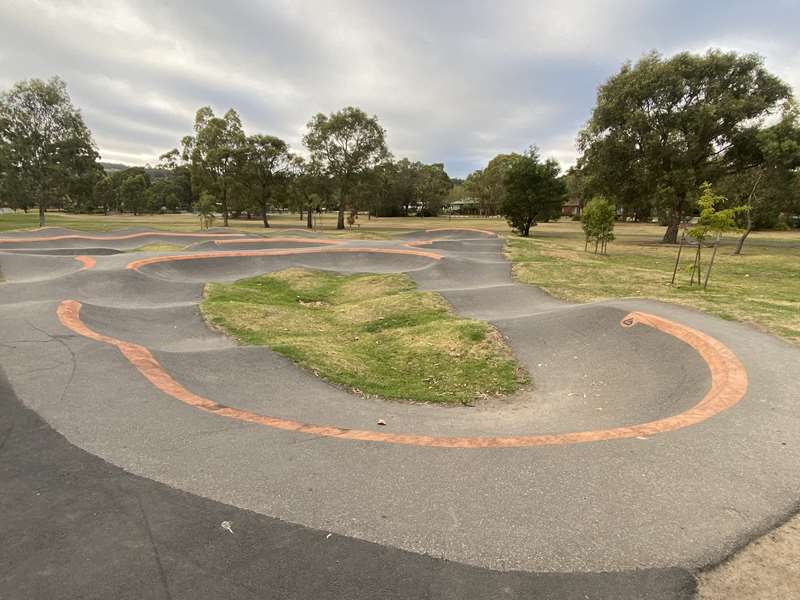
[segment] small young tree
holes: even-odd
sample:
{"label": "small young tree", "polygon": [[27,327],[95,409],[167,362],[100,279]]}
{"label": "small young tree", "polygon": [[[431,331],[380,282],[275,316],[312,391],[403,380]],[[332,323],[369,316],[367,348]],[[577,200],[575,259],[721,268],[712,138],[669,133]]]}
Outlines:
{"label": "small young tree", "polygon": [[586,236],[585,247],[586,252],[590,242],[594,241],[594,253],[607,254],[607,244],[615,238],[613,231],[615,222],[616,212],[615,205],[603,196],[596,196],[589,201],[584,208],[581,216],[582,226]]}
{"label": "small young tree", "polygon": [[506,192],[500,209],[511,227],[524,237],[528,237],[532,226],[536,226],[539,221],[554,218],[560,214],[563,198],[566,193],[566,185],[559,176],[560,170],[557,162],[553,159],[542,162],[539,157],[537,148],[532,147],[523,155],[516,158],[510,166],[505,176]]}
{"label": "small young tree", "polygon": [[196,211],[200,217],[201,230],[207,230],[212,226],[215,217],[214,215],[217,203],[216,198],[211,194],[207,192],[202,192],[198,201],[195,206]]}
{"label": "small young tree", "polygon": [[736,222],[735,218],[738,213],[749,210],[749,206],[741,206],[725,209],[717,209],[717,206],[725,202],[725,198],[715,193],[712,186],[708,181],[700,185],[700,195],[697,202],[700,212],[696,225],[688,230],[687,234],[697,242],[697,248],[691,274],[691,284],[694,283],[695,273],[697,277],[697,284],[701,285],[701,253],[703,244],[708,244],[707,240],[713,236],[713,253],[707,269],[703,286],[706,289],[720,240],[724,232],[736,230]]}

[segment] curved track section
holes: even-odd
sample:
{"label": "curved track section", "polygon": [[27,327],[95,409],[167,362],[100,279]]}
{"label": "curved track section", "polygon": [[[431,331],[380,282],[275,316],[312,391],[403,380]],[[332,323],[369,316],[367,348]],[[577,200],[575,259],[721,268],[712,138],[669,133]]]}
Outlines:
{"label": "curved track section", "polygon": [[[83,264],[71,257],[0,252],[0,360],[18,397],[76,445],[134,473],[207,498],[299,524],[402,549],[493,569],[562,572],[614,571],[702,567],[719,559],[793,510],[797,501],[800,419],[794,376],[800,369],[798,349],[746,327],[673,306],[641,300],[571,305],[513,281],[501,240],[482,230],[425,231],[394,242],[244,239],[201,239],[181,253],[93,256]],[[534,386],[503,402],[448,408],[366,399],[330,385],[264,348],[238,346],[205,326],[197,311],[205,281],[225,281],[297,265],[346,272],[408,272],[420,289],[440,291],[459,313],[493,322],[532,374]],[[32,238],[77,235],[69,232],[38,232],[21,243],[38,246]]]}

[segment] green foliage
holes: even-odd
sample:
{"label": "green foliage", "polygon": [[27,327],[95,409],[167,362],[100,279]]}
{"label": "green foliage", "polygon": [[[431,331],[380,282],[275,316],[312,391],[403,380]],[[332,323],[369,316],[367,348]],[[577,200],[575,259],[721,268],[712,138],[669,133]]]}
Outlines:
{"label": "green foliage", "polygon": [[736,214],[749,210],[749,206],[740,206],[724,209],[717,208],[727,200],[722,196],[715,193],[712,186],[709,182],[704,182],[700,187],[700,193],[697,203],[700,210],[699,217],[695,225],[687,231],[687,235],[695,240],[697,247],[691,273],[691,283],[694,283],[696,275],[698,285],[701,284],[702,265],[701,260],[703,246],[711,235],[715,235],[714,253],[707,269],[703,287],[707,287],[718,243],[723,233],[736,229]]}
{"label": "green foliage", "polygon": [[339,212],[337,228],[344,229],[344,211],[346,206],[351,207],[349,192],[368,171],[389,156],[385,141],[385,131],[380,125],[376,116],[369,116],[359,108],[350,106],[326,116],[320,112],[309,121],[303,142],[310,154],[312,162],[318,165],[322,172],[334,181],[339,191]]}
{"label": "green foliage", "polygon": [[522,156],[516,153],[509,154],[499,154],[490,161],[484,169],[475,171],[469,175],[465,183],[467,194],[478,201],[478,213],[483,216],[493,216],[501,213],[502,208],[506,195],[506,178],[511,166]]}
{"label": "green foliage", "polygon": [[244,161],[242,171],[247,185],[250,191],[252,203],[257,207],[261,214],[264,227],[269,227],[268,212],[271,204],[279,193],[280,189],[287,185],[294,163],[294,157],[289,151],[288,144],[283,140],[277,137],[268,135],[253,135],[247,137],[244,150]]}
{"label": "green foliage", "polygon": [[694,192],[701,181],[713,181],[737,167],[737,150],[747,139],[741,135],[746,129],[760,126],[764,119],[790,97],[790,87],[766,70],[760,57],[713,50],[702,56],[684,52],[667,59],[654,52],[645,56],[634,65],[627,63],[600,88],[591,118],[579,136],[579,146],[583,153],[579,163],[593,191],[603,193],[616,200],[626,211],[637,212],[648,202],[664,214],[669,225],[664,241],[675,242],[680,219],[691,210]]}
{"label": "green foliage", "polygon": [[213,195],[207,192],[202,192],[198,201],[195,205],[195,210],[200,217],[201,229],[209,229],[213,224],[217,207],[217,200]]}
{"label": "green foliage", "polygon": [[193,187],[197,193],[206,192],[214,194],[220,202],[224,226],[228,226],[230,193],[232,188],[241,183],[241,171],[246,149],[246,139],[238,113],[230,108],[223,117],[216,117],[212,109],[206,106],[199,109],[196,114],[194,127],[195,135],[185,137],[182,141],[183,148],[182,159],[189,163]]}
{"label": "green foliage", "polygon": [[599,251],[602,255],[607,253],[607,243],[616,239],[613,232],[616,216],[616,208],[613,203],[603,196],[596,196],[585,205],[581,217],[582,226],[586,239],[584,250],[593,242],[595,255]]}
{"label": "green foliage", "polygon": [[705,242],[712,233],[719,237],[723,233],[736,229],[736,214],[748,210],[749,206],[741,206],[725,209],[717,208],[727,200],[722,196],[715,193],[710,182],[704,182],[700,187],[700,195],[697,201],[699,212],[699,217],[695,226],[689,229],[687,234],[700,243]]}
{"label": "green foliage", "polygon": [[73,106],[64,82],[56,76],[47,82],[37,79],[19,82],[0,96],[0,196],[14,207],[25,208],[39,206],[40,226],[45,226],[45,208],[54,205],[76,205],[81,197],[91,196],[96,182],[102,175],[102,170],[97,161],[99,157],[89,129],[85,125],[78,109]]}
{"label": "green foliage", "polygon": [[555,160],[551,159],[541,162],[536,148],[532,148],[523,155],[519,156],[511,162],[505,177],[505,195],[500,209],[511,227],[524,237],[529,236],[530,228],[540,222],[559,217],[566,190],[565,182],[559,177],[560,168]]}

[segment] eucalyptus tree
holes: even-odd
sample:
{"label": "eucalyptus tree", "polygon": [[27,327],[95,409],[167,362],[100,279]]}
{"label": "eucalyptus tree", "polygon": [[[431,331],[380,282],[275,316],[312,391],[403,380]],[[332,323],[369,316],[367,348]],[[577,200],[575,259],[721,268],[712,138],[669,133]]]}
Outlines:
{"label": "eucalyptus tree", "polygon": [[427,164],[418,163],[418,175],[415,193],[420,209],[420,215],[425,216],[438,216],[447,201],[449,192],[453,186],[449,177],[445,171],[442,163]]}
{"label": "eucalyptus tree", "polygon": [[592,116],[579,136],[579,148],[584,152],[580,163],[597,187],[596,191],[615,197],[622,193],[629,200],[637,195],[651,198],[667,216],[668,226],[662,241],[676,243],[679,223],[692,206],[699,184],[707,180],[712,181],[731,169],[735,148],[743,131],[761,123],[791,97],[790,88],[764,67],[762,57],[712,50],[703,55],[684,52],[667,59],[654,52],[645,56],[634,65],[627,63],[599,89]]}
{"label": "eucalyptus tree", "polygon": [[10,90],[0,95],[0,145],[4,150],[0,152],[1,168],[6,188],[13,186],[14,192],[39,208],[39,226],[45,226],[45,211],[48,206],[65,198],[70,192],[91,193],[94,183],[103,173],[97,161],[99,156],[90,132],[79,111],[72,103],[65,84],[60,78],[54,77],[48,81],[33,79],[16,83]]}
{"label": "eucalyptus tree", "polygon": [[313,163],[321,168],[323,173],[332,179],[339,189],[337,229],[344,229],[344,210],[352,204],[349,194],[359,178],[364,175],[388,156],[385,138],[385,133],[376,116],[369,117],[362,109],[350,106],[329,115],[317,114],[307,123],[307,132],[303,139],[304,144],[308,150]]}
{"label": "eucalyptus tree", "polygon": [[499,154],[490,161],[484,169],[476,171],[467,178],[467,187],[470,194],[478,200],[479,213],[483,216],[493,216],[499,214],[505,198],[506,190],[506,175],[514,161],[521,156],[516,153]]}
{"label": "eucalyptus tree", "polygon": [[269,208],[278,188],[285,185],[295,162],[286,142],[277,137],[268,135],[254,135],[247,137],[244,153],[244,162],[243,173],[255,203],[259,208],[265,229],[270,227],[268,219]]}
{"label": "eucalyptus tree", "polygon": [[238,113],[230,108],[223,117],[216,117],[210,107],[206,106],[199,109],[196,114],[194,127],[195,135],[185,137],[182,141],[183,149],[182,158],[189,163],[195,195],[204,191],[213,195],[220,204],[224,226],[228,226],[230,196],[234,186],[241,183],[243,165],[246,155],[246,138]]}

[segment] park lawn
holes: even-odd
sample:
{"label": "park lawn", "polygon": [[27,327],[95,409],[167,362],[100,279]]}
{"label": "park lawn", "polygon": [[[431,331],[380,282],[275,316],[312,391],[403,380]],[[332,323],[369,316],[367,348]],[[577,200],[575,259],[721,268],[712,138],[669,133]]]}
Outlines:
{"label": "park lawn", "polygon": [[141,252],[175,252],[180,251],[186,248],[187,246],[161,242],[156,242],[148,244],[124,251],[128,253]]}
{"label": "park lawn", "polygon": [[[466,227],[483,229],[505,234],[510,230],[505,220],[500,218],[456,217],[389,217],[368,219],[363,213],[359,217],[358,226],[351,230],[339,231],[335,229],[336,213],[327,213],[317,217],[317,230],[328,236],[337,236],[360,239],[389,239],[412,231],[445,227]],[[142,215],[96,214],[92,215],[48,212],[46,216],[46,225],[90,232],[106,232],[121,229],[138,227],[177,232],[200,232],[198,216],[189,214]],[[284,235],[291,234],[291,229],[305,229],[305,219],[301,220],[297,214],[282,214],[270,215],[271,228],[264,228],[259,219],[229,219],[231,232],[243,232],[266,235],[275,234]],[[14,230],[38,228],[38,212],[32,211],[26,214],[21,212],[0,214],[0,232]],[[218,228],[223,222],[218,218],[213,225]]]}
{"label": "park lawn", "polygon": [[[609,245],[608,257],[585,252],[580,223],[561,222],[537,226],[533,238],[508,237],[507,254],[514,264],[516,280],[537,285],[556,297],[577,302],[633,297],[651,298],[688,306],[728,319],[751,324],[800,345],[800,232],[755,232],[746,242],[743,256],[732,256],[734,236],[728,238],[717,254],[707,291],[689,284],[691,262],[694,250],[685,247],[675,285],[670,285],[677,252],[677,246],[666,246],[656,243],[664,228],[648,225],[618,224],[615,230],[618,239]],[[710,251],[705,249],[703,259],[706,266]]]}
{"label": "park lawn", "polygon": [[480,398],[511,394],[528,382],[528,376],[498,332],[487,323],[455,316],[439,294],[416,291],[414,282],[405,274],[375,275],[344,275],[298,268],[291,268],[276,273],[245,279],[229,284],[207,284],[201,309],[207,321],[245,344],[266,346],[330,381],[369,396],[444,404],[469,404]]}

